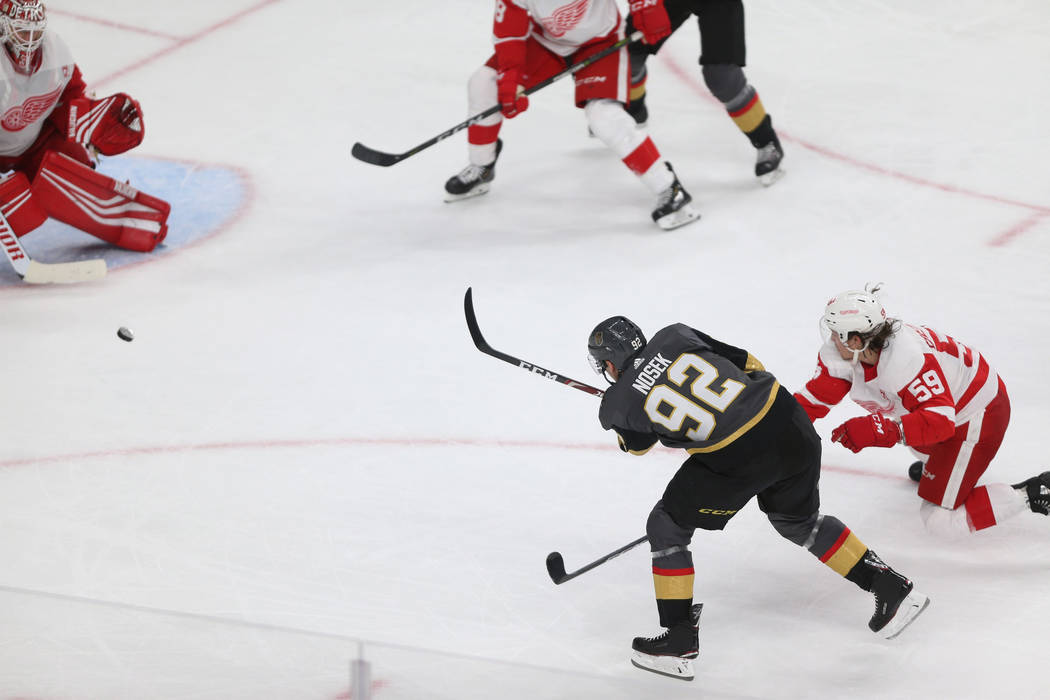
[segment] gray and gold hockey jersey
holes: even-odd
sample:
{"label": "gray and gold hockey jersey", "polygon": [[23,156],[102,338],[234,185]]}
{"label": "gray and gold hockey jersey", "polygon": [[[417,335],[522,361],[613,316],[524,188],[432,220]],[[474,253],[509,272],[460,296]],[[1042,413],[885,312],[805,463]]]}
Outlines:
{"label": "gray and gold hockey jersey", "polygon": [[685,449],[691,453],[712,453],[723,449],[744,436],[766,416],[777,397],[780,387],[776,379],[747,351],[720,342],[684,324],[675,324],[659,330],[644,348],[631,369],[627,368],[605,394],[598,414],[602,428],[616,430],[623,450],[636,454],[643,454],[659,441],[666,446]]}

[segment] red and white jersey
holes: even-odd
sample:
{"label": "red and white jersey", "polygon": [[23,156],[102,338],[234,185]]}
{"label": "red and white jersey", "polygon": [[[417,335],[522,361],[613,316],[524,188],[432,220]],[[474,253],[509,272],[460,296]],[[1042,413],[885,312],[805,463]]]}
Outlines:
{"label": "red and white jersey", "polygon": [[946,335],[925,327],[902,324],[881,353],[875,366],[843,360],[833,342],[829,340],[819,350],[816,374],[796,396],[812,419],[823,417],[848,393],[855,402],[870,413],[877,413],[900,419],[906,444],[917,446],[933,444],[948,438],[954,431],[984,409],[996,396],[999,390],[999,377],[979,353]]}
{"label": "red and white jersey", "polygon": [[531,35],[547,49],[561,56],[568,56],[590,41],[607,35],[617,29],[620,23],[620,14],[615,0],[496,0],[496,11],[494,29],[494,40],[498,53],[501,43],[526,40]]}
{"label": "red and white jersey", "polygon": [[66,45],[54,32],[46,31],[41,47],[42,55],[41,66],[31,75],[25,75],[17,71],[6,50],[0,50],[0,156],[20,156],[37,140],[45,121],[52,112],[74,74],[75,66],[71,53]]}

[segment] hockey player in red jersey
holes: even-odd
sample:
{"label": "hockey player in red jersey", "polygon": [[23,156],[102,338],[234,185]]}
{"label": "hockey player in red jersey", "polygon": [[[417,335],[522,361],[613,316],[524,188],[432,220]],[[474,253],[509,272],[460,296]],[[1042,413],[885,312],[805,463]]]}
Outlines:
{"label": "hockey player in red jersey", "polygon": [[0,236],[23,236],[40,226],[50,216],[119,247],[137,251],[150,251],[165,238],[170,205],[94,171],[95,154],[118,155],[140,144],[144,135],[141,109],[136,101],[122,92],[97,100],[85,94],[86,86],[66,44],[47,25],[46,8],[41,0],[0,0],[0,38],[4,50],[0,52]]}
{"label": "hockey player in red jersey", "polygon": [[[746,55],[744,8],[742,0],[631,0],[628,31],[633,27],[641,29],[653,24],[670,26],[670,35],[695,14],[700,33],[701,51],[699,61],[704,82],[713,95],[722,103],[731,119],[756,149],[755,175],[763,185],[771,185],[784,175],[780,165],[784,155],[782,146],[755,88],[749,83],[743,71]],[[647,58],[659,51],[667,37],[655,43],[635,43],[630,46],[631,74],[631,87],[628,111],[640,126],[644,126],[648,118],[646,103]]]}
{"label": "hockey player in red jersey", "polygon": [[[624,37],[623,24],[615,0],[497,0],[494,21],[495,54],[471,76],[467,87],[470,113],[481,112],[498,102],[502,111],[471,125],[468,130],[469,165],[446,182],[446,201],[454,201],[486,193],[495,175],[495,164],[503,145],[499,135],[503,118],[513,118],[528,109],[529,101],[522,91],[564,70],[569,63],[576,63],[607,48]],[[664,160],[651,138],[635,129],[634,120],[622,109],[628,98],[629,62],[624,48],[574,73],[576,106],[583,109],[591,131],[616,154],[658,199],[651,218],[663,229],[673,229],[700,217],[690,205],[691,197],[679,181],[670,164]],[[643,29],[647,41],[656,41],[670,31],[669,26]]]}
{"label": "hockey player in red jersey", "polygon": [[922,502],[920,513],[928,531],[942,533],[975,531],[988,528],[1028,509],[1043,515],[1050,515],[1050,471],[1013,486],[1001,483],[977,484],[998,450],[1009,422],[1010,406],[1005,384],[981,353],[943,333],[890,318],[876,295],[877,285],[863,291],[847,291],[833,297],[826,306],[821,325],[831,334],[819,351],[815,376],[795,396],[813,421],[825,415],[848,394],[871,415],[853,418],[832,430],[832,439],[854,452],[870,447],[909,446],[920,459],[911,469]]}

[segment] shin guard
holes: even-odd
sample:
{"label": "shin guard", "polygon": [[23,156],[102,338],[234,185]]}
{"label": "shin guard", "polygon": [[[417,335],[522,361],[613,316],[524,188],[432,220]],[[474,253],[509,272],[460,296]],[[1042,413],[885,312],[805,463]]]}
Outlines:
{"label": "shin guard", "polygon": [[48,152],[32,185],[33,194],[49,216],[97,237],[117,247],[142,252],[152,251],[166,236],[170,206],[167,202],[139,191],[127,184],[118,182],[60,153]]}
{"label": "shin guard", "polygon": [[33,195],[28,178],[22,172],[12,172],[0,182],[0,212],[6,220],[10,229],[16,236],[21,237],[42,225],[47,220],[47,214]]}

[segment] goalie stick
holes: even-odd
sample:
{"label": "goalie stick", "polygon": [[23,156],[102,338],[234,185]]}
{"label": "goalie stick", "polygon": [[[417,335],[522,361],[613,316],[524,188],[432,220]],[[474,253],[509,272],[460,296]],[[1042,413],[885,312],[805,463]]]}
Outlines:
{"label": "goalie stick", "polygon": [[547,556],[546,563],[547,570],[553,582],[559,585],[593,569],[647,541],[648,537],[644,536],[571,573],[566,573],[562,555],[556,551],[551,553]]}
{"label": "goalie stick", "polygon": [[4,216],[0,212],[0,244],[13,268],[26,283],[35,284],[60,283],[75,283],[97,279],[106,275],[107,269],[105,261],[101,259],[73,262],[48,264],[35,261],[30,258]]}
{"label": "goalie stick", "polygon": [[468,329],[475,345],[481,352],[514,365],[543,377],[599,397],[604,396],[604,391],[597,388],[561,375],[492,348],[487,342],[483,336],[478,325],[473,306],[472,297],[472,288],[467,288],[464,299],[464,308]]}
{"label": "goalie stick", "polygon": [[[388,167],[397,163],[430,147],[481,120],[486,118],[500,111],[501,105],[495,105],[475,115],[432,138],[403,153],[395,154],[378,151],[358,142],[352,146],[352,157],[364,162],[383,167]],[[525,90],[523,94],[528,96],[546,87],[556,81],[594,63],[619,50],[628,44],[641,39],[644,34],[638,31],[589,57],[571,65],[561,72]]]}

